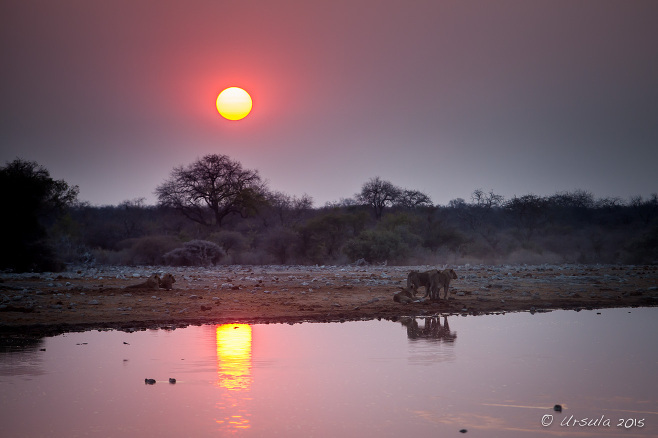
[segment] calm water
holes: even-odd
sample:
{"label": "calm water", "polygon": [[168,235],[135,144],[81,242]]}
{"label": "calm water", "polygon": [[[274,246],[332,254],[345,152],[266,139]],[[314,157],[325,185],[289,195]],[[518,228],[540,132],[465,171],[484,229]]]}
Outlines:
{"label": "calm water", "polygon": [[[658,346],[654,337],[658,330],[658,308],[572,312],[562,311],[534,315],[522,314],[407,320],[402,322],[376,321],[326,324],[205,326],[167,331],[73,333],[49,338],[27,349],[0,352],[0,435],[7,437],[206,437],[228,436],[337,437],[463,436],[486,437],[567,436],[632,436],[658,436]],[[145,385],[144,378],[157,379],[156,385]],[[553,412],[554,404],[562,404],[563,412]]]}

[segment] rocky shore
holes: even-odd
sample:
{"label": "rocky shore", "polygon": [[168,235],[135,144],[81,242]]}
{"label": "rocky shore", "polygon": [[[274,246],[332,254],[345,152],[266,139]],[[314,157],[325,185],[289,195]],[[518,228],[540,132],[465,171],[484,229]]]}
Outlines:
{"label": "rocky shore", "polygon": [[[599,265],[475,266],[452,266],[460,277],[451,283],[449,299],[436,301],[422,300],[407,304],[393,302],[393,294],[405,286],[408,271],[436,268],[432,266],[223,266],[208,268],[174,268],[158,266],[123,267],[109,266],[72,268],[68,273],[0,274],[0,336],[27,334],[45,336],[70,331],[101,329],[137,330],[148,328],[173,328],[196,324],[239,322],[252,323],[270,323],[325,322],[380,318],[393,319],[403,316],[426,316],[438,314],[479,314],[523,311],[538,312],[560,309],[594,309],[610,307],[658,306],[658,266]],[[172,290],[127,287],[143,282],[154,273],[172,273],[176,280]],[[421,287],[419,298],[425,293]]]}

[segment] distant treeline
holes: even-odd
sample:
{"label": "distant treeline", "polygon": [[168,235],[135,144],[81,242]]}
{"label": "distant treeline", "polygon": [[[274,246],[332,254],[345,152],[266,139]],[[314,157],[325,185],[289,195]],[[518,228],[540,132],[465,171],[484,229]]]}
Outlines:
{"label": "distant treeline", "polygon": [[[2,269],[25,270],[51,269],[64,263],[88,263],[140,265],[289,264],[343,264],[356,262],[402,264],[529,263],[623,263],[642,264],[658,262],[658,196],[636,197],[626,201],[614,198],[595,199],[588,191],[561,192],[544,197],[531,194],[507,199],[490,191],[475,190],[469,200],[454,199],[446,205],[433,205],[429,197],[421,192],[403,189],[379,178],[373,178],[364,184],[360,193],[330,205],[314,207],[310,196],[294,197],[268,190],[254,171],[246,171],[225,156],[206,156],[187,168],[175,168],[170,179],[157,188],[158,206],[150,206],[139,200],[126,201],[119,205],[98,207],[72,202],[65,203],[38,217],[40,232],[33,234],[49,260],[17,265],[4,251]],[[2,228],[6,235],[14,235],[14,247],[17,234],[22,234],[23,244],[34,246],[29,232],[15,232],[23,226],[15,220]],[[215,184],[204,183],[193,175],[208,175],[208,168],[220,171],[211,177]],[[7,211],[15,212],[21,200],[15,199]],[[247,172],[247,184],[236,177]],[[68,201],[78,190],[69,187]]]}
{"label": "distant treeline", "polygon": [[[61,234],[59,253],[67,253],[70,261],[78,257],[110,264],[222,264],[345,264],[362,259],[369,263],[409,264],[518,263],[653,263],[658,261],[658,200],[656,196],[627,203],[594,199],[588,192],[578,191],[545,197],[529,195],[489,204],[476,197],[468,203],[462,199],[453,200],[447,206],[387,207],[378,220],[373,207],[348,201],[338,205],[313,208],[286,203],[264,206],[251,217],[230,216],[220,228],[203,226],[188,219],[172,207],[141,205],[132,201],[113,207],[78,207],[71,209],[68,218],[68,233]],[[213,243],[217,248],[206,257],[190,254],[191,260],[167,258],[167,254],[188,242],[201,240]]]}

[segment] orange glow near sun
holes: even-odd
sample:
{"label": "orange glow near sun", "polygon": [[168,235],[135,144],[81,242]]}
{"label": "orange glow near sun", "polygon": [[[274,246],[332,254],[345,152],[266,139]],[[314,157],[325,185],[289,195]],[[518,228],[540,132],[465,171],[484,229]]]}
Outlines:
{"label": "orange glow near sun", "polygon": [[229,87],[222,91],[218,96],[216,102],[216,106],[219,113],[225,118],[229,120],[238,120],[242,119],[248,115],[252,108],[252,100],[249,94],[241,88],[237,87]]}

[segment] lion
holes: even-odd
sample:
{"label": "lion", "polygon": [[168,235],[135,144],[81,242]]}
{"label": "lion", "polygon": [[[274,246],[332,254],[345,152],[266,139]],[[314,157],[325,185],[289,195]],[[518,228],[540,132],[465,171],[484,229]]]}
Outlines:
{"label": "lion", "polygon": [[434,273],[438,271],[432,270],[424,272],[414,271],[409,272],[407,279],[407,289],[412,290],[415,298],[418,288],[425,285],[426,291],[425,297],[427,297],[429,293],[430,289],[430,276]]}
{"label": "lion", "polygon": [[157,273],[151,275],[146,281],[141,283],[127,286],[126,288],[137,289],[159,289],[161,280]]}
{"label": "lion", "polygon": [[160,280],[160,282],[159,287],[164,289],[169,290],[173,289],[173,283],[176,281],[173,275],[169,273],[165,273]]}
{"label": "lion", "polygon": [[[444,299],[447,299],[447,295],[451,279],[458,279],[456,272],[452,269],[447,269],[442,271],[437,271],[431,275],[429,291],[430,299],[440,299],[440,288],[443,287],[444,293]],[[427,297],[428,293],[424,296]]]}
{"label": "lion", "polygon": [[401,290],[393,295],[393,301],[398,302],[404,304],[410,303],[415,301],[415,296],[413,290],[414,289],[409,288],[403,289],[405,288],[401,288]]}

